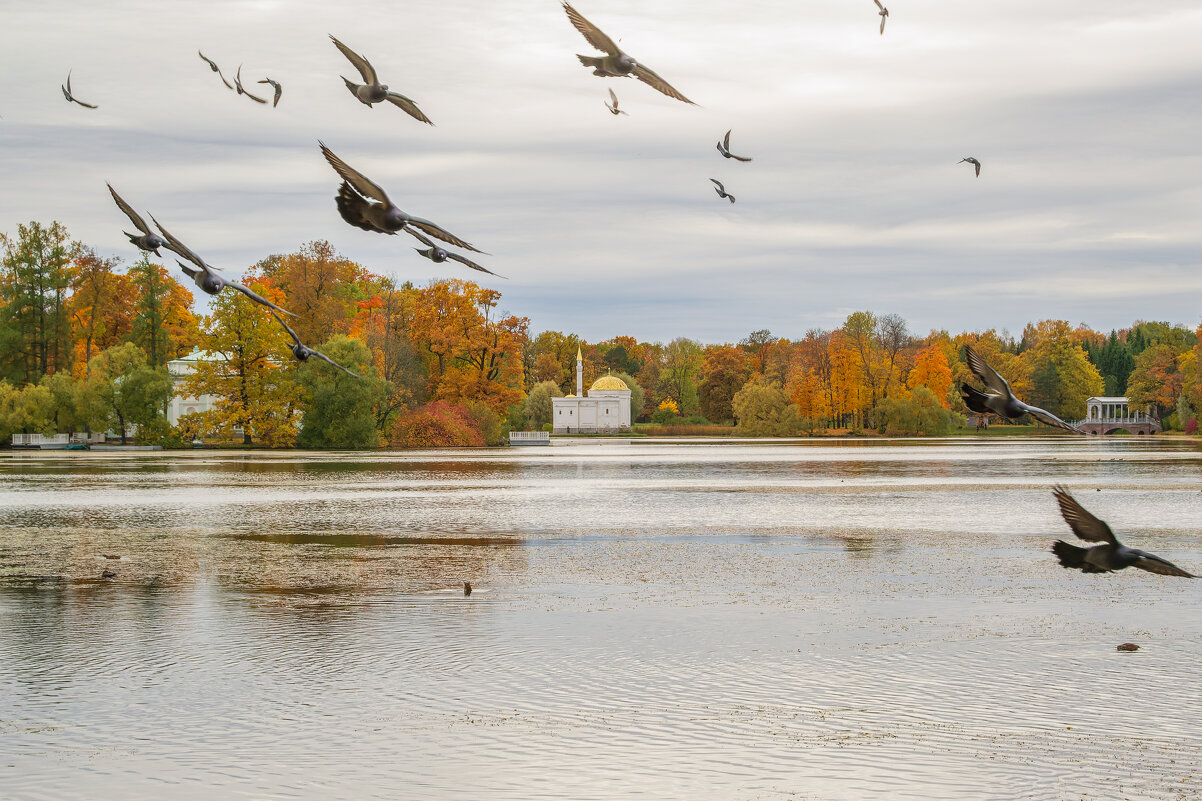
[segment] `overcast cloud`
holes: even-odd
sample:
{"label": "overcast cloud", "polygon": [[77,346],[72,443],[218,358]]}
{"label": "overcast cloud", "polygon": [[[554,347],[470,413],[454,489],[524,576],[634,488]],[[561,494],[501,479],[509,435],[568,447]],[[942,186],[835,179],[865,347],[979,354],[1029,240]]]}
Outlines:
{"label": "overcast cloud", "polygon": [[[895,0],[884,37],[871,0],[735,3],[712,0],[577,0],[574,7],[701,107],[686,106],[632,79],[596,79],[573,56],[592,51],[554,0],[472,0],[429,2],[113,2],[4,4],[0,62],[0,230],[15,233],[17,222],[58,220],[103,255],[138,258],[120,231],[128,225],[107,194],[106,180],[214,264],[235,275],[262,258],[320,238],[375,271],[423,284],[436,277],[478,278],[478,274],[421,259],[408,236],[386,237],[351,228],[339,219],[332,200],[339,182],[318,151],[318,139],[385,188],[402,209],[437,222],[492,254],[480,261],[510,280],[482,279],[503,292],[503,308],[531,319],[532,331],[559,328],[595,341],[626,333],[645,340],[733,341],[760,327],[794,339],[813,327],[834,327],[857,308],[900,313],[915,331],[1009,328],[1052,316],[1108,330],[1142,318],[1197,324],[1201,296],[1202,10],[1195,1],[948,2]],[[362,107],[338,78],[356,73],[326,38],[331,33],[371,60],[386,84],[416,100],[437,126],[423,126],[392,106]],[[260,107],[226,90],[195,54],[199,47],[231,77],[241,62],[245,84],[269,75],[285,85],[279,108]],[[722,159],[713,145],[730,127],[734,152],[755,157],[748,165]],[[101,107],[93,112],[65,102],[58,89],[70,68],[75,95]],[[611,86],[630,116],[614,117],[602,105]],[[722,180],[739,201],[733,206],[715,196],[709,178]],[[959,159],[970,154],[984,163],[979,180]]]}

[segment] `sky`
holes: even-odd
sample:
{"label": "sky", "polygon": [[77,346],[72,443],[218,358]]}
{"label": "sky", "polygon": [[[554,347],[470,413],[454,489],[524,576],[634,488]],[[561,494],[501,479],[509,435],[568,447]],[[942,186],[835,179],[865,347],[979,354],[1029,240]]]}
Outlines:
{"label": "sky", "polygon": [[[1054,317],[1108,331],[1141,319],[1198,325],[1202,292],[1202,7],[1195,2],[893,0],[884,36],[872,0],[800,0],[736,3],[707,0],[576,0],[573,7],[698,105],[690,107],[632,79],[601,79],[579,64],[574,54],[595,54],[555,0],[318,1],[0,2],[0,230],[15,235],[18,222],[58,220],[102,256],[137,261],[105,182],[232,278],[263,258],[320,238],[374,272],[422,285],[445,276],[473,280],[502,291],[501,309],[531,319],[531,332],[560,329],[594,342],[625,334],[647,341],[733,342],[760,328],[795,340],[812,328],[834,328],[856,309],[901,314],[914,332],[1006,329],[1017,335],[1027,322]],[[333,205],[339,181],[318,151],[318,140],[384,188],[402,210],[434,221],[490,254],[478,260],[506,280],[418,257],[412,237],[374,234],[345,225]],[[341,82],[357,73],[328,39],[330,33],[370,60],[385,84],[415,100],[436,125],[424,126],[391,105],[361,106]],[[227,90],[196,54],[199,48],[231,77],[241,63],[244,85],[269,75],[285,86],[279,108],[262,107]],[[732,151],[755,158],[747,164],[721,158],[714,145],[730,129]],[[71,69],[73,92],[98,110],[66,103],[59,89]],[[603,105],[612,86],[629,116],[612,116]],[[720,179],[738,202],[718,198],[709,179]],[[961,157],[982,161],[979,179]]]}

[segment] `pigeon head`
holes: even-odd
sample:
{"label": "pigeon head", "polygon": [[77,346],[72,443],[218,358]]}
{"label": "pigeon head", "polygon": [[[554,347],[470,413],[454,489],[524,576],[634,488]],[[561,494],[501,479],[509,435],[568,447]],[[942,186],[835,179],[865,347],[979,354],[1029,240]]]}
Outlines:
{"label": "pigeon head", "polygon": [[221,290],[224,284],[220,277],[206,272],[201,275],[199,283],[199,287],[208,294],[215,295]]}
{"label": "pigeon head", "polygon": [[389,89],[388,85],[385,85],[381,84],[379,88],[383,91],[387,92]]}

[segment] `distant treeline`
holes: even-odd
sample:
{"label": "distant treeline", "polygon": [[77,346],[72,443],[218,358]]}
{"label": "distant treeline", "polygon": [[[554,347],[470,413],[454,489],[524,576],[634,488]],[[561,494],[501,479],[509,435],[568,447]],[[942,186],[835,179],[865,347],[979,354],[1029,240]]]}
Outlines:
{"label": "distant treeline", "polygon": [[[549,426],[552,397],[574,391],[576,350],[584,355],[585,387],[610,372],[630,385],[635,419],[685,425],[736,424],[741,434],[784,435],[834,428],[946,433],[965,412],[956,385],[973,379],[963,361],[962,344],[972,343],[1025,400],[1070,421],[1082,419],[1090,395],[1129,396],[1132,407],[1151,406],[1170,427],[1193,428],[1202,388],[1197,369],[1199,332],[1165,322],[1134,322],[1130,328],[1103,333],[1055,319],[1029,323],[1018,338],[998,331],[914,334],[899,315],[856,312],[834,331],[813,329],[792,340],[761,329],[734,343],[704,344],[684,337],[657,344],[622,335],[594,344],[555,330],[530,336],[528,319],[500,312],[501,293],[463,280],[434,281],[423,287],[395,282],[337,254],[326,241],[310,242],[291,254],[269,256],[241,272],[247,285],[299,316],[289,321],[302,340],[367,378],[359,381],[321,363],[297,363],[287,348],[292,341],[273,317],[237,293],[219,294],[207,316],[192,313],[192,294],[171,271],[145,257],[127,265],[70,239],[63,225],[31,222],[0,238],[0,435],[6,443],[13,432],[134,431],[139,440],[181,444],[196,438],[273,446],[342,447],[477,445],[501,442],[507,431]],[[165,411],[171,394],[214,398],[214,410],[167,424]],[[198,349],[195,372],[173,382],[166,368],[168,362]]]}

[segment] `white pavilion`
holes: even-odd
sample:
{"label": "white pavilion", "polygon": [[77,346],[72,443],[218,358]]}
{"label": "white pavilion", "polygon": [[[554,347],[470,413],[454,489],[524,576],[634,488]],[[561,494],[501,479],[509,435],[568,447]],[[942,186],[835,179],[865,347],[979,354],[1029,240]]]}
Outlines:
{"label": "white pavilion", "polygon": [[630,388],[621,380],[609,374],[595,381],[589,389],[586,397],[583,390],[583,361],[581,352],[578,348],[576,367],[576,393],[562,398],[553,398],[553,433],[615,433],[631,427]]}

